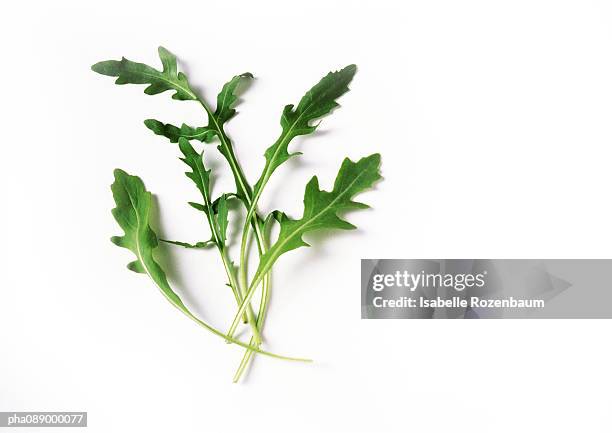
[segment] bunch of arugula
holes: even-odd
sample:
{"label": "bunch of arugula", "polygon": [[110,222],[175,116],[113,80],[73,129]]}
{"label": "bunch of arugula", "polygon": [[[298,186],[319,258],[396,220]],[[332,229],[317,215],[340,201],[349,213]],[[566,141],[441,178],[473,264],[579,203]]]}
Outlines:
{"label": "bunch of arugula", "polygon": [[[353,200],[354,196],[371,187],[379,178],[380,154],[374,154],[354,162],[347,158],[343,161],[331,191],[321,190],[316,175],[306,185],[304,196],[304,211],[301,219],[293,219],[278,210],[262,216],[258,209],[258,203],[272,174],[282,164],[300,152],[289,153],[288,146],[295,137],[314,133],[318,125],[312,123],[339,106],[336,100],[345,93],[356,71],[356,65],[350,65],[338,71],[329,73],[305,94],[297,105],[285,105],[281,118],[282,131],[275,143],[266,150],[264,168],[254,187],[248,182],[233,150],[233,145],[223,126],[236,114],[237,90],[242,80],[253,79],[252,73],[245,73],[235,76],[223,86],[214,109],[191,87],[185,74],[178,71],[176,57],[163,47],[159,47],[158,52],[163,67],[161,71],[147,65],[125,59],[102,61],[92,66],[92,70],[103,75],[117,77],[115,84],[147,84],[144,93],[152,95],[171,90],[173,99],[198,103],[206,113],[207,125],[194,127],[184,124],[179,127],[148,118],[144,123],[152,132],[178,144],[182,160],[190,169],[185,174],[193,181],[203,199],[201,203],[188,202],[192,207],[203,213],[210,229],[211,238],[203,242],[191,243],[159,239],[151,225],[152,197],[140,178],[116,168],[111,187],[116,206],[111,212],[125,235],[113,237],[112,242],[133,252],[137,259],[127,265],[129,270],[149,275],[168,301],[196,323],[229,342],[246,349],[233,381],[238,381],[255,353],[282,359],[307,362],[311,360],[283,356],[261,349],[263,327],[270,296],[271,272],[273,266],[282,254],[308,244],[302,239],[304,234],[321,229],[355,229],[353,225],[338,216],[338,212],[369,207]],[[171,287],[165,273],[153,256],[159,241],[187,248],[217,248],[230,286],[237,304],[237,311],[228,331],[224,333],[196,317]],[[211,170],[204,166],[204,151],[196,151],[191,141],[206,143],[218,142],[217,148],[227,162],[235,180],[236,191],[213,198],[211,194]],[[240,244],[239,265],[236,270],[229,256],[228,233],[229,211],[228,200],[237,199],[244,206],[246,214]],[[260,263],[249,281],[247,266],[250,251],[247,245],[253,233]],[[249,325],[252,336],[247,344],[233,336],[242,320]],[[261,291],[257,314],[251,303],[259,287]],[[280,227],[277,238],[271,242],[271,229],[275,223]]]}

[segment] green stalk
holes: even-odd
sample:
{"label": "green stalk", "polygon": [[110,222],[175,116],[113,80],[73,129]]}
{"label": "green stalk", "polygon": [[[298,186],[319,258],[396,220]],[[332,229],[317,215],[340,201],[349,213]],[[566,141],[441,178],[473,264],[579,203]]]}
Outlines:
{"label": "green stalk", "polygon": [[251,350],[260,354],[279,359],[291,361],[308,362],[312,362],[312,360],[304,358],[288,357],[289,356],[278,355],[274,353],[259,349],[259,347],[250,345],[223,333],[207,323],[198,318],[179,301],[172,299],[165,290],[163,290],[159,283],[147,270],[147,274],[153,281],[171,304],[200,326],[214,334],[225,339],[225,340],[247,349]]}
{"label": "green stalk", "polygon": [[[206,112],[217,133],[223,151],[221,152],[225,157],[229,165],[235,179],[238,196],[242,198],[245,202],[248,212],[245,222],[248,237],[248,226],[252,224],[260,256],[265,252],[265,237],[261,230],[260,224],[261,220],[257,213],[255,203],[252,196],[252,190],[237,160],[232,147],[226,134],[215,118],[212,112],[202,98],[196,95],[198,101]],[[234,283],[229,283],[237,286],[238,290],[237,297],[244,299],[248,283],[247,278],[246,251],[246,241],[241,246],[240,272],[241,284],[238,284],[234,278]],[[269,279],[262,281],[262,295],[257,322],[255,327],[262,325],[269,298]],[[253,335],[258,344],[261,344],[261,335],[259,331],[254,331]],[[228,276],[234,274],[228,268]],[[252,309],[249,302],[249,309],[252,315]],[[247,314],[247,321],[251,322]]]}
{"label": "green stalk", "polygon": [[[276,157],[280,150],[292,140],[294,127],[297,123],[296,120],[287,131],[283,131],[281,136],[273,146],[275,152],[273,156],[267,160],[261,177],[256,187],[255,194],[249,205],[241,239],[240,258],[240,281],[242,287],[248,287],[248,279],[246,265],[246,249],[249,231],[249,222],[253,215],[257,215],[257,205],[262,193],[274,170],[270,162]],[[265,314],[269,298],[269,294],[262,291],[262,300],[260,304],[260,310],[258,317]],[[243,359],[244,367],[241,362],[241,365],[236,373],[239,379],[242,372],[248,363],[248,359],[253,355],[246,353]],[[252,290],[249,288],[245,294],[242,290],[240,295],[244,298],[248,296],[253,297],[248,293]],[[228,333],[232,336],[237,325],[232,324]],[[266,287],[266,279],[269,283],[269,277],[267,280],[264,275],[263,282],[263,286]],[[262,239],[265,243],[265,234]]]}
{"label": "green stalk", "polygon": [[[225,245],[222,244],[221,239],[217,230],[217,225],[214,219],[214,213],[212,207],[210,195],[209,191],[204,190],[203,193],[206,209],[207,220],[214,240],[222,260],[231,287],[233,291],[239,306],[240,306],[242,299],[237,289],[237,283],[232,269],[228,260]],[[254,339],[257,343],[261,343],[261,336],[257,328],[256,319],[250,303],[244,314],[252,330]]]}
{"label": "green stalk", "polygon": [[257,273],[250,285],[245,295],[237,313],[227,333],[227,334],[232,337],[240,321],[240,319],[245,312],[255,292],[256,287],[263,281],[264,275],[268,273],[270,266],[264,265],[265,273]]}
{"label": "green stalk", "polygon": [[252,193],[251,189],[241,168],[238,163],[232,147],[229,143],[229,140],[222,128],[219,124],[213,113],[204,101],[197,95],[197,99],[208,115],[210,123],[212,123],[215,130],[220,141],[221,147],[223,150],[222,154],[226,157],[236,182],[238,196],[247,200],[250,204]]}
{"label": "green stalk", "polygon": [[[220,255],[231,287],[236,299],[238,307],[240,306],[242,301],[242,297],[238,290],[238,285],[237,280],[227,256],[227,250],[224,248],[219,248]],[[255,340],[256,344],[261,344],[262,340],[261,334],[258,328],[257,322],[252,309],[250,305],[244,318],[251,328],[253,333],[252,339]]]}
{"label": "green stalk", "polygon": [[[247,244],[250,226],[249,222],[257,212],[257,205],[263,191],[271,175],[274,170],[270,168],[269,160],[267,160],[260,182],[256,189],[255,194],[249,205],[241,239],[240,258],[240,284],[241,288],[248,287],[247,262]],[[270,296],[269,291],[270,280],[269,273],[265,274],[262,283],[262,292],[259,311],[257,318],[257,325],[260,331],[262,329]],[[253,355],[253,351],[247,350],[244,355],[234,377],[234,383],[238,382]],[[265,253],[265,234],[258,233],[259,224],[254,224],[257,239],[260,252],[260,257]],[[289,130],[289,134],[283,134],[279,139],[276,153],[281,149],[284,144],[292,139],[291,133],[293,126]],[[246,292],[241,289],[241,295],[244,300],[250,290]],[[235,330],[233,323],[228,333],[232,335]],[[261,244],[264,244],[264,250],[262,251]],[[263,238],[261,243],[259,238]]]}
{"label": "green stalk", "polygon": [[[260,331],[262,331],[266,315],[268,303],[269,303],[270,295],[271,273],[267,273],[264,278],[262,284],[262,291],[258,314],[257,317],[257,326]],[[233,380],[236,384],[240,379],[253,355],[253,351],[247,349],[235,374]],[[266,237],[265,228],[263,234],[264,240],[264,247],[263,251],[260,251],[260,256],[266,252],[268,247],[268,242]],[[257,343],[252,337],[250,344],[252,345]]]}
{"label": "green stalk", "polygon": [[260,349],[259,347],[249,345],[241,341],[227,335],[197,318],[192,313],[184,311],[181,308],[181,311],[198,324],[211,332],[216,335],[225,339],[225,340],[242,347],[263,355],[278,359],[290,361],[305,362],[312,362],[312,359],[292,357],[280,355]]}
{"label": "green stalk", "polygon": [[[243,287],[247,287],[248,283],[247,278],[246,266],[243,265],[246,263],[246,248],[249,231],[249,225],[248,223],[255,214],[257,214],[257,205],[263,191],[273,171],[271,168],[270,160],[267,160],[260,181],[256,187],[255,195],[253,197],[249,205],[241,239],[240,258],[240,273],[241,283]],[[284,144],[292,139],[291,134],[292,128],[290,128],[288,133],[281,136],[275,145],[273,145],[277,148],[274,158]]]}
{"label": "green stalk", "polygon": [[[257,326],[261,333],[265,319],[270,296],[269,292],[270,278],[270,272],[265,277],[262,287],[268,287],[268,290],[262,291],[262,297],[257,318]],[[233,378],[233,382],[237,383],[246,369],[254,353],[251,349],[246,349],[240,364]],[[252,336],[248,345],[255,345],[259,348],[259,345]]]}
{"label": "green stalk", "polygon": [[[269,272],[262,281],[262,290],[256,324],[260,334],[262,330],[270,297],[270,286],[271,280]],[[232,381],[237,384],[252,357],[255,352],[247,348]],[[260,257],[266,252],[267,244],[265,233],[262,232],[260,224],[254,224],[259,256]],[[245,289],[247,287],[246,272],[241,272],[241,277],[244,279],[241,285],[241,295],[243,298],[246,294]],[[261,344],[261,340],[257,341],[254,337],[251,337],[249,345],[254,345],[258,348]],[[246,262],[239,267],[241,271],[246,270]]]}

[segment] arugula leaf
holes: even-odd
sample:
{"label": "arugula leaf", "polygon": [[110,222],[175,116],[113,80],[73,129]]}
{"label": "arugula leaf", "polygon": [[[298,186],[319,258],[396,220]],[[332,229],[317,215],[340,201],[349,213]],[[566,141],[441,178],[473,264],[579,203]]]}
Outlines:
{"label": "arugula leaf", "polygon": [[253,78],[252,74],[248,72],[235,76],[227,83],[223,87],[217,98],[217,106],[214,112],[204,102],[190,86],[185,74],[178,72],[176,57],[167,50],[160,46],[158,50],[163,67],[162,72],[145,64],[130,61],[123,57],[120,61],[112,60],[98,62],[92,66],[92,70],[103,75],[118,77],[115,84],[149,84],[144,93],[153,95],[169,90],[176,90],[173,99],[186,100],[197,100],[207,112],[209,124],[205,127],[194,128],[184,125],[180,128],[151,119],[145,124],[156,134],[165,136],[175,143],[181,137],[209,142],[216,136],[221,140],[218,148],[230,165],[236,184],[238,197],[249,207],[252,197],[252,191],[240,166],[237,161],[230,141],[223,129],[224,124],[235,115],[236,111],[233,107],[238,99],[236,92],[241,80]]}
{"label": "arugula leaf", "polygon": [[317,125],[311,125],[311,122],[329,113],[339,105],[336,100],[349,90],[348,85],[352,80],[357,70],[354,64],[334,72],[330,72],[306,93],[295,108],[292,104],[285,106],[281,119],[282,132],[276,142],[265,151],[266,162],[260,178],[255,185],[253,198],[248,205],[246,221],[242,232],[240,252],[241,273],[240,278],[244,286],[246,286],[247,243],[249,231],[249,226],[257,212],[257,205],[267,182],[278,166],[299,153],[288,153],[288,146],[292,139],[300,135],[310,134],[316,130]]}
{"label": "arugula leaf", "polygon": [[236,92],[240,83],[243,79],[252,79],[253,75],[247,72],[233,77],[230,81],[225,84],[217,97],[217,106],[215,112],[212,112],[209,107],[203,104],[208,116],[208,126],[215,134],[219,139],[219,144],[217,148],[227,161],[233,174],[237,190],[236,194],[247,206],[251,203],[252,192],[251,188],[236,158],[231,141],[224,130],[224,124],[236,115],[236,110],[233,108],[238,100]]}
{"label": "arugula leaf", "polygon": [[165,136],[171,142],[178,142],[179,138],[194,139],[208,143],[212,142],[216,136],[219,140],[218,150],[228,162],[235,180],[237,195],[245,204],[248,208],[252,199],[252,190],[236,158],[231,141],[224,130],[225,123],[235,116],[236,112],[234,107],[238,100],[237,91],[241,82],[247,79],[253,79],[253,75],[249,71],[235,76],[223,86],[217,97],[217,105],[214,113],[205,102],[194,93],[195,97],[206,111],[209,125],[201,127],[194,127],[184,124],[180,127],[170,124],[166,124],[154,119],[145,119],[145,125],[157,135]]}
{"label": "arugula leaf", "polygon": [[115,180],[111,187],[116,206],[112,211],[113,216],[124,232],[124,236],[116,236],[111,238],[112,242],[118,246],[128,249],[134,253],[137,259],[129,264],[128,268],[135,272],[147,274],[155,283],[167,299],[178,309],[199,325],[225,340],[261,354],[282,359],[298,361],[311,362],[311,360],[299,358],[286,357],[262,350],[255,346],[230,337],[193,315],[180,298],[172,289],[169,284],[165,273],[153,256],[153,251],[158,245],[157,236],[150,226],[150,217],[152,210],[152,194],[145,189],[144,184],[139,177],[130,175],[123,170],[115,169],[114,174]]}
{"label": "arugula leaf", "polygon": [[226,203],[230,201],[230,199],[237,198],[238,198],[236,194],[234,193],[225,193],[212,202],[213,211],[218,212],[218,207],[221,200],[227,201],[226,202]]}
{"label": "arugula leaf", "polygon": [[273,210],[275,211],[270,212],[266,218],[265,218],[263,226],[264,233],[268,236],[272,228],[273,224],[275,221],[279,223],[285,215],[284,213],[278,210]]}
{"label": "arugula leaf", "polygon": [[186,172],[185,175],[193,181],[204,199],[204,205],[202,209],[206,212],[210,211],[211,202],[210,195],[210,174],[211,170],[206,169],[203,164],[202,154],[197,153],[188,140],[184,137],[180,137],[179,142],[179,148],[184,156],[180,159],[191,168],[192,172]]}
{"label": "arugula leaf", "polygon": [[156,283],[167,298],[174,304],[184,308],[183,303],[170,287],[165,274],[153,256],[153,251],[158,245],[157,237],[149,225],[149,220],[152,204],[151,193],[145,190],[142,180],[136,176],[132,176],[117,168],[114,172],[115,180],[111,187],[116,206],[112,211],[113,216],[125,233],[123,236],[115,236],[110,239],[116,245],[128,249],[136,255],[137,259],[129,263],[127,267],[134,272],[145,273]]}
{"label": "arugula leaf", "polygon": [[264,263],[274,257],[302,246],[310,246],[302,240],[302,235],[308,232],[320,229],[355,229],[356,227],[338,216],[337,212],[350,210],[367,208],[367,205],[351,200],[355,195],[371,187],[380,177],[379,169],[380,161],[380,154],[374,154],[360,160],[356,163],[347,158],[343,162],[335,181],[333,190],[329,192],[320,190],[317,176],[311,179],[305,188],[304,201],[304,210],[302,218],[298,220],[293,220],[284,214],[280,217],[280,225],[281,229],[277,240],[262,259]]}
{"label": "arugula leaf", "polygon": [[188,202],[189,205],[195,209],[203,212],[207,212],[207,208],[203,205],[199,203],[192,202]]}
{"label": "arugula leaf", "polygon": [[206,213],[208,217],[213,233],[213,241],[223,248],[227,240],[228,215],[227,201],[231,194],[224,194],[213,202],[210,197],[210,176],[211,170],[207,170],[203,164],[202,154],[198,154],[186,138],[180,136],[179,141],[179,147],[184,156],[181,160],[187,164],[193,171],[185,173],[195,184],[201,193],[205,203],[206,204],[202,205],[197,203],[189,202],[191,206]]}
{"label": "arugula leaf", "polygon": [[213,241],[221,248],[225,246],[228,221],[228,212],[227,201],[228,195],[224,194],[213,203],[210,197],[210,176],[211,170],[204,167],[203,163],[202,154],[198,154],[186,138],[180,136],[179,141],[179,147],[184,156],[181,160],[187,164],[193,171],[185,173],[195,184],[201,193],[204,200],[204,205],[188,202],[191,206],[204,212],[208,217],[213,237]]}
{"label": "arugula leaf", "polygon": [[232,118],[236,114],[236,110],[233,108],[238,100],[236,93],[240,83],[244,79],[253,79],[253,73],[247,72],[242,74],[234,76],[230,81],[225,84],[217,97],[217,104],[214,116],[217,124],[222,125]]}
{"label": "arugula leaf", "polygon": [[198,127],[194,128],[183,123],[181,127],[179,128],[171,124],[166,124],[154,119],[148,119],[144,121],[145,126],[157,135],[163,136],[169,139],[170,143],[177,143],[180,137],[183,137],[189,140],[194,139],[203,142],[209,143],[214,139],[215,133],[214,131],[207,127]]}
{"label": "arugula leaf", "polygon": [[160,46],[158,50],[159,55],[163,68],[162,72],[145,64],[131,61],[123,57],[120,61],[112,60],[99,62],[91,66],[92,70],[103,75],[118,77],[114,84],[149,84],[144,92],[150,95],[155,95],[170,90],[174,90],[173,99],[182,100],[198,100],[197,96],[188,83],[186,75],[177,71],[177,60],[175,56],[167,50]]}
{"label": "arugula leaf", "polygon": [[[339,213],[368,206],[352,200],[354,196],[373,185],[379,178],[380,155],[375,154],[355,162],[347,159],[343,162],[331,191],[321,190],[316,176],[312,178],[305,188],[303,216],[295,220],[279,211],[271,212],[264,221],[258,213],[257,204],[270,177],[279,166],[298,153],[290,153],[289,145],[295,137],[313,133],[319,124],[312,123],[339,107],[337,99],[347,92],[356,71],[355,64],[326,75],[302,97],[298,104],[284,106],[281,118],[282,131],[275,143],[265,151],[265,167],[253,189],[249,183],[235,155],[232,143],[224,129],[226,123],[235,116],[240,84],[254,76],[249,73],[238,74],[223,86],[216,99],[214,111],[189,83],[186,75],[178,71],[177,58],[164,48],[160,46],[158,50],[162,66],[162,70],[124,58],[96,63],[91,67],[96,73],[116,77],[116,84],[146,84],[145,93],[152,95],[170,91],[173,99],[197,101],[206,112],[207,125],[195,127],[182,123],[180,127],[154,119],[145,120],[145,126],[155,134],[165,137],[172,143],[177,143],[182,155],[181,160],[191,169],[185,173],[197,187],[203,199],[203,203],[189,202],[190,206],[204,213],[212,234],[210,240],[196,243],[159,239],[150,225],[151,196],[140,179],[121,170],[115,170],[115,181],[111,187],[116,204],[112,212],[125,234],[111,238],[114,243],[133,252],[137,258],[127,266],[131,271],[147,274],[171,303],[191,319],[214,334],[247,349],[233,379],[238,381],[255,353],[286,359],[308,361],[303,359],[283,357],[260,349],[261,336],[270,294],[270,271],[280,256],[289,251],[307,245],[302,237],[309,232],[322,229],[355,229]],[[193,315],[169,285],[166,275],[154,258],[154,251],[160,241],[188,248],[204,248],[216,244],[231,288],[239,306],[238,311],[227,334],[221,332]],[[196,152],[189,140],[208,143],[219,139],[217,148],[228,162],[236,183],[236,192],[223,194],[213,201],[211,195],[211,171],[204,166],[203,153]],[[228,235],[229,215],[228,201],[233,197],[238,198],[247,209],[240,246],[240,267],[236,269],[231,257]],[[250,282],[247,273],[249,231],[252,226],[259,254],[259,264]],[[241,318],[251,326],[252,336],[248,344],[232,337]],[[262,289],[258,313],[256,317],[250,302],[260,284]],[[270,248],[269,239],[274,223],[279,223],[279,235]]]}
{"label": "arugula leaf", "polygon": [[300,135],[305,135],[314,132],[318,125],[311,125],[311,122],[328,114],[339,105],[336,100],[349,90],[348,85],[352,80],[356,72],[356,65],[350,65],[338,71],[330,72],[306,93],[301,99],[297,107],[292,104],[285,106],[281,118],[282,133],[275,143],[265,151],[266,164],[261,176],[255,185],[256,196],[260,193],[268,179],[277,167],[292,157],[300,154],[299,152],[290,154],[288,150],[288,146],[292,139]]}
{"label": "arugula leaf", "polygon": [[[217,204],[217,212],[216,214],[210,196],[210,170],[205,169],[203,164],[202,155],[197,153],[188,140],[183,137],[179,137],[179,147],[184,156],[181,160],[187,164],[193,171],[184,173],[194,182],[201,193],[204,200],[204,206],[201,208],[207,216],[213,239],[217,245],[222,257],[228,278],[238,304],[240,304],[242,299],[240,292],[240,288],[233,277],[233,271],[229,262],[226,256],[227,252],[225,243],[228,223],[228,210],[226,201],[227,197],[222,195]],[[250,325],[258,343],[262,340],[258,331],[254,314],[252,308],[248,308],[245,316],[246,320]]]}
{"label": "arugula leaf", "polygon": [[284,214],[280,216],[280,232],[277,240],[260,259],[259,265],[248,291],[228,332],[232,336],[244,311],[248,306],[257,286],[279,257],[284,253],[303,246],[310,246],[302,239],[303,235],[309,232],[322,229],[342,229],[347,231],[356,227],[338,216],[338,212],[350,210],[368,208],[366,204],[353,201],[352,197],[365,190],[371,188],[374,183],[381,178],[379,170],[380,162],[380,154],[374,154],[354,162],[347,158],[343,162],[334,183],[333,191],[323,191],[319,189],[318,177],[314,176],[306,186],[304,197],[304,210],[302,218],[298,220],[293,220]]}
{"label": "arugula leaf", "polygon": [[[226,193],[221,197],[217,198],[212,204],[213,211],[216,213],[218,212],[218,207],[219,203],[224,196],[226,201],[229,201],[229,198],[236,197],[238,196],[234,193]],[[199,203],[192,202],[188,202],[189,205],[197,210],[204,212],[206,212],[206,207],[203,205]]]}
{"label": "arugula leaf", "polygon": [[229,223],[228,216],[227,195],[223,194],[218,200],[217,205],[217,210],[216,215],[217,225],[219,229],[219,240],[222,245],[226,245],[227,235],[227,228]]}
{"label": "arugula leaf", "polygon": [[215,210],[210,195],[210,176],[211,170],[204,167],[203,160],[203,155],[196,152],[194,148],[186,138],[180,136],[179,141],[179,147],[184,156],[180,159],[193,170],[184,174],[193,181],[200,192],[204,200],[204,206],[197,203],[189,202],[191,206],[204,212],[207,216],[212,234],[212,241],[220,247],[218,248],[224,248],[227,225],[227,206],[223,198],[223,208],[221,208],[221,201],[219,201],[217,213]]}
{"label": "arugula leaf", "polygon": [[191,249],[203,249],[215,245],[215,243],[213,239],[206,241],[200,241],[194,244],[187,243],[185,242],[168,240],[164,239],[158,239],[161,241],[166,243],[175,245],[180,246]]}
{"label": "arugula leaf", "polygon": [[329,192],[320,190],[317,176],[311,179],[306,186],[304,196],[304,210],[302,218],[294,221],[283,213],[280,218],[280,232],[277,240],[261,259],[259,267],[253,279],[258,279],[269,270],[279,256],[284,253],[303,246],[310,246],[301,238],[304,234],[315,230],[326,229],[341,229],[346,230],[355,229],[355,226],[338,216],[338,212],[369,207],[365,204],[351,200],[355,195],[372,187],[375,182],[381,178],[379,170],[380,162],[380,154],[374,154],[354,162],[347,158],[343,162],[334,183],[333,190]]}

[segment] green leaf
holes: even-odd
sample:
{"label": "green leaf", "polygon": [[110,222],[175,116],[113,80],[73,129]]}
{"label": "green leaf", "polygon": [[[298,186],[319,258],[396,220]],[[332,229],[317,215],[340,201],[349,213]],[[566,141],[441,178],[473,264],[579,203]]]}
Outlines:
{"label": "green leaf", "polygon": [[277,358],[297,361],[312,362],[307,359],[286,357],[262,350],[255,346],[250,345],[225,334],[193,315],[180,298],[171,288],[164,272],[153,256],[153,251],[158,245],[157,236],[150,226],[149,222],[152,209],[152,194],[146,190],[141,179],[117,168],[114,172],[115,180],[111,187],[116,206],[112,211],[113,216],[124,231],[124,235],[111,238],[112,242],[121,247],[126,248],[133,252],[137,259],[128,265],[129,269],[139,273],[145,273],[154,281],[160,290],[170,302],[188,317],[204,328],[225,340],[261,354]]}
{"label": "green leaf", "polygon": [[217,148],[227,161],[229,165],[235,180],[237,196],[248,206],[252,196],[252,190],[236,158],[231,141],[224,130],[224,124],[236,114],[236,110],[233,108],[238,100],[236,93],[240,83],[244,79],[252,79],[253,75],[247,72],[233,77],[230,81],[225,84],[222,89],[217,98],[217,106],[214,114],[206,105],[205,108],[208,114],[208,128],[214,130],[216,135],[219,139],[219,144]]}
{"label": "green leaf", "polygon": [[163,239],[159,239],[160,241],[171,244],[191,249],[202,249],[207,248],[214,245],[215,244],[214,240],[202,241],[192,244],[184,242],[178,241],[167,240]]}
{"label": "green leaf", "polygon": [[[380,154],[373,154],[360,160],[356,163],[347,158],[343,162],[335,181],[333,190],[329,192],[320,190],[317,177],[313,177],[306,186],[304,197],[304,210],[302,218],[298,220],[293,220],[282,213],[273,215],[280,218],[280,231],[279,236],[275,243],[261,256],[258,268],[228,331],[227,335],[233,335],[259,284],[280,256],[284,253],[300,247],[309,245],[302,239],[303,234],[322,229],[354,229],[354,226],[338,216],[338,212],[350,210],[367,208],[367,205],[351,200],[355,195],[371,187],[375,182],[381,178],[379,170],[380,162]],[[268,224],[273,219],[269,217]]]}
{"label": "green leaf", "polygon": [[207,211],[207,208],[203,205],[199,203],[192,202],[188,202],[189,205],[195,209],[200,211],[205,212]]}
{"label": "green leaf", "polygon": [[224,131],[224,124],[236,115],[235,106],[238,100],[237,92],[241,82],[254,77],[248,72],[235,76],[225,84],[217,97],[217,105],[214,113],[203,100],[199,99],[208,116],[208,125],[204,127],[198,127],[194,128],[184,124],[180,128],[171,124],[165,124],[154,119],[147,119],[144,124],[156,134],[164,136],[172,142],[177,142],[181,136],[189,140],[194,139],[208,143],[212,142],[216,136],[219,140],[218,150],[228,162],[235,180],[237,195],[248,207],[252,194],[252,190],[236,158],[231,141]]}
{"label": "green leaf", "polygon": [[173,99],[182,100],[198,100],[197,95],[191,88],[185,75],[177,70],[177,61],[176,57],[164,48],[160,46],[158,50],[159,55],[163,68],[162,72],[148,65],[131,61],[123,57],[120,61],[112,60],[104,61],[97,63],[92,66],[92,70],[103,75],[117,77],[115,83],[119,85],[126,84],[149,84],[144,93],[151,95],[159,94],[168,90],[174,90]]}
{"label": "green leaf", "polygon": [[231,80],[224,85],[217,97],[217,105],[214,114],[215,121],[218,125],[222,125],[232,118],[236,114],[236,110],[233,108],[238,99],[236,92],[242,79],[253,79],[253,75],[248,72],[242,74],[234,76]]}
{"label": "green leaf", "polygon": [[275,221],[279,223],[281,222],[281,220],[286,216],[283,212],[276,210],[270,213],[265,219],[263,224],[263,228],[264,232],[267,236],[269,236],[272,226]]}
{"label": "green leaf", "polygon": [[195,139],[199,141],[208,143],[212,141],[215,135],[214,131],[207,127],[198,127],[194,128],[183,123],[181,127],[179,128],[171,124],[166,124],[154,119],[148,119],[144,121],[146,127],[158,135],[168,138],[171,143],[177,143],[180,137],[183,137],[189,140]]}
{"label": "green leaf", "polygon": [[158,286],[167,299],[181,309],[185,308],[182,301],[169,285],[165,273],[153,257],[153,251],[158,245],[157,236],[150,226],[149,222],[152,209],[152,194],[146,190],[141,179],[136,176],[132,176],[117,168],[114,172],[115,180],[111,187],[116,206],[112,211],[113,216],[124,232],[124,236],[115,236],[110,239],[116,245],[128,249],[136,255],[136,260],[129,263],[127,268],[135,272],[147,274]]}
{"label": "green leaf", "polygon": [[[171,124],[166,124],[154,119],[149,119],[145,120],[145,125],[157,135],[164,136],[169,139],[171,143],[176,143],[181,136],[189,140],[193,139],[208,143],[212,142],[215,136],[219,136],[223,135],[223,125],[236,114],[235,105],[238,100],[236,93],[241,81],[246,78],[252,79],[253,75],[248,72],[233,77],[230,81],[225,84],[217,97],[217,106],[214,113],[207,109],[209,124],[204,127],[192,127],[183,123],[180,128]],[[228,153],[223,144],[220,149],[225,157]]]}
{"label": "green leaf", "polygon": [[225,193],[212,202],[213,211],[218,212],[218,209],[219,203],[222,199],[228,202],[232,199],[234,198],[238,198],[238,196],[234,193]]}
{"label": "green leaf", "polygon": [[156,94],[168,90],[175,90],[174,99],[185,100],[198,100],[207,113],[208,119],[208,125],[203,127],[193,127],[183,124],[180,128],[171,124],[166,124],[154,119],[147,119],[144,124],[156,134],[166,137],[172,142],[177,142],[181,136],[189,140],[194,139],[209,143],[217,136],[220,141],[218,148],[221,153],[227,160],[234,177],[239,198],[248,206],[252,196],[252,190],[243,172],[236,159],[230,139],[225,133],[223,128],[224,124],[236,114],[234,106],[239,99],[236,94],[240,83],[243,79],[252,79],[253,75],[248,72],[235,76],[224,85],[217,98],[217,106],[214,113],[190,86],[185,75],[177,70],[177,58],[164,48],[160,46],[158,50],[163,67],[162,72],[145,64],[133,62],[124,58],[119,61],[115,60],[102,61],[93,65],[91,70],[104,75],[117,77],[116,84],[150,84],[144,91],[148,94]]}
{"label": "green leaf", "polygon": [[193,170],[185,173],[195,184],[200,191],[205,202],[203,209],[206,213],[211,202],[210,197],[210,170],[206,170],[203,164],[202,155],[196,152],[188,140],[183,137],[179,137],[179,147],[184,156],[181,160]]}
{"label": "green leaf", "polygon": [[225,245],[227,238],[228,216],[227,197],[224,193],[218,200],[217,211],[217,223],[219,230],[219,239],[221,244]]}
{"label": "green leaf", "polygon": [[305,94],[301,99],[297,107],[292,104],[285,106],[281,118],[282,133],[276,142],[265,151],[266,162],[263,172],[255,186],[255,193],[259,192],[277,167],[298,153],[288,153],[288,145],[295,136],[310,134],[315,131],[318,125],[312,125],[311,122],[328,114],[339,105],[336,100],[349,90],[348,86],[356,72],[356,65],[350,65],[338,71],[330,72]]}
{"label": "green leaf", "polygon": [[202,154],[198,154],[186,138],[180,136],[179,141],[179,147],[184,156],[181,160],[187,164],[193,171],[185,173],[196,185],[200,191],[204,200],[204,205],[190,202],[189,204],[193,207],[204,212],[207,216],[212,233],[213,240],[221,248],[225,245],[228,220],[228,211],[226,201],[226,196],[222,196],[217,202],[216,210],[210,198],[210,174],[211,170],[207,170],[203,164]]}
{"label": "green leaf", "polygon": [[306,186],[304,197],[304,210],[302,218],[296,221],[283,214],[276,214],[274,218],[280,218],[280,232],[277,240],[261,258],[259,267],[254,277],[254,281],[261,277],[269,270],[281,254],[308,244],[302,239],[303,235],[309,232],[322,229],[352,229],[356,227],[338,216],[339,212],[365,208],[369,206],[352,200],[354,196],[363,191],[372,187],[375,182],[381,178],[379,170],[380,162],[380,154],[374,154],[360,160],[356,163],[347,158],[343,162],[335,181],[333,190],[328,192],[320,190],[317,176],[313,177]]}

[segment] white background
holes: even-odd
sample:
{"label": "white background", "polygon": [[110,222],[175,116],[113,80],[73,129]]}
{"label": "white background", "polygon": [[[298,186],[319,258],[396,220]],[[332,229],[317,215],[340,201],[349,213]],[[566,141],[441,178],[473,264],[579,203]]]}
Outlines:
{"label": "white background", "polygon": [[[37,410],[88,410],[90,432],[150,432],[610,432],[611,321],[360,321],[359,258],[611,258],[612,3],[604,1],[339,1],[297,2],[95,2],[88,6],[56,2],[12,2],[3,7],[0,29],[2,40],[2,153],[1,160],[2,295],[0,303],[0,411]],[[283,209],[296,218],[301,214],[303,185],[315,172],[328,189],[343,157],[382,153],[384,181],[360,198],[374,208],[348,215],[359,231],[311,236],[313,247],[289,253],[278,262],[266,335],[269,350],[315,358],[315,365],[299,365],[258,357],[244,384],[234,385],[230,380],[243,352],[202,330],[174,310],[144,277],[125,270],[131,254],[110,244],[109,236],[120,233],[110,214],[112,171],[117,166],[142,177],[158,198],[163,236],[190,241],[202,240],[208,234],[200,215],[185,204],[197,197],[173,146],[141,125],[145,118],[197,124],[203,120],[197,104],[144,95],[142,86],[115,86],[112,79],[89,71],[95,61],[124,57],[158,66],[156,47],[161,44],[175,52],[193,82],[210,101],[229,77],[248,70],[257,75],[228,127],[249,180],[255,180],[263,164],[263,151],[278,136],[281,107],[294,102],[327,71],[355,62],[360,69],[339,110],[324,120],[318,134],[295,141],[292,148],[305,154],[278,169],[261,204],[261,210]],[[215,251],[164,250],[173,264],[170,279],[196,313],[223,329],[231,321],[233,306]],[[231,179],[212,145],[206,155],[220,177],[214,193],[231,187]]]}

